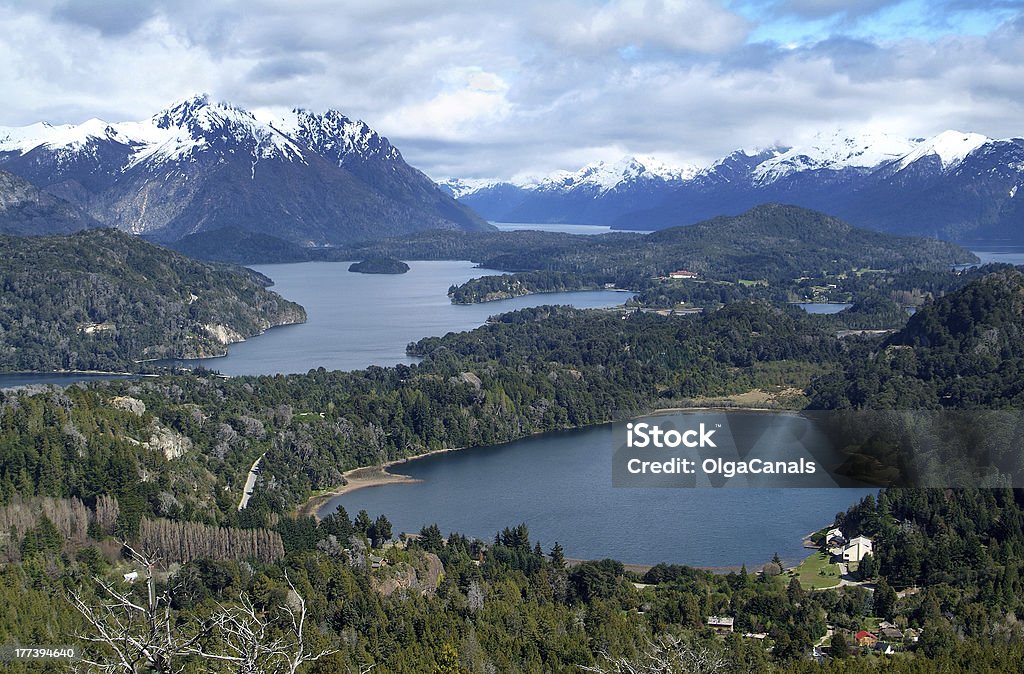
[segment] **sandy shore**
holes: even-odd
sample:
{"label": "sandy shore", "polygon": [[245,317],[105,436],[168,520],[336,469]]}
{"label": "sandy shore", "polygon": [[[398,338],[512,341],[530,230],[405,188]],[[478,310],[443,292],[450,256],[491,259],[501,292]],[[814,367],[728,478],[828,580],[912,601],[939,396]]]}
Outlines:
{"label": "sandy shore", "polygon": [[462,450],[466,448],[446,448],[428,452],[414,456],[390,461],[378,466],[363,467],[350,470],[343,473],[346,484],[311,497],[299,508],[299,515],[318,517],[317,512],[329,501],[337,496],[364,488],[392,484],[406,484],[417,483],[422,481],[406,475],[390,472],[389,469],[413,460],[429,456]]}

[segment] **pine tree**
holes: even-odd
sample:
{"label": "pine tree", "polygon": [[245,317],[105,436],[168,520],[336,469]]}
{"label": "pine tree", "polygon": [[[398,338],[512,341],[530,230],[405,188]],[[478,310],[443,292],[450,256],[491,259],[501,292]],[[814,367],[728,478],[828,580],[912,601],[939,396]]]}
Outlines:
{"label": "pine tree", "polygon": [[562,546],[556,541],[553,546],[550,552],[551,563],[556,568],[561,569],[565,569],[565,559]]}
{"label": "pine tree", "polygon": [[434,669],[434,674],[464,674],[465,670],[460,666],[458,650],[449,642],[445,642],[442,646],[440,652],[437,657]]}

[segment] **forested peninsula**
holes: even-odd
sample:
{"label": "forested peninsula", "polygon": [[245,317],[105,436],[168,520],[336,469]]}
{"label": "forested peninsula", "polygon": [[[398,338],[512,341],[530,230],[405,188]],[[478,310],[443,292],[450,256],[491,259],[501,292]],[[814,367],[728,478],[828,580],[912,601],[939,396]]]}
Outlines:
{"label": "forested peninsula", "polygon": [[273,326],[306,321],[303,308],[267,289],[270,280],[248,269],[199,262],[116,230],[96,229],[65,236],[0,238],[4,254],[0,259],[0,371],[58,371],[73,370],[138,371],[138,362],[164,358],[195,358],[225,355],[227,345],[258,334]]}

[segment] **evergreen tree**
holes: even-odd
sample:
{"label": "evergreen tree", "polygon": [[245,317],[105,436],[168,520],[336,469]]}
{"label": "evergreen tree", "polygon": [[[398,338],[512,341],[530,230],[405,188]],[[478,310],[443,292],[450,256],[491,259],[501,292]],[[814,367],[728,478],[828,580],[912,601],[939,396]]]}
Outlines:
{"label": "evergreen tree", "polygon": [[828,653],[832,657],[838,659],[847,658],[850,654],[850,648],[846,638],[843,632],[837,630],[831,637],[831,642]]}
{"label": "evergreen tree", "polygon": [[436,523],[422,528],[420,534],[419,545],[425,550],[436,553],[442,550],[444,543],[440,529]]}
{"label": "evergreen tree", "polygon": [[551,564],[558,569],[565,569],[565,561],[564,552],[562,547],[556,540],[550,552]]}
{"label": "evergreen tree", "polygon": [[372,525],[372,521],[369,515],[365,509],[359,511],[353,524],[356,531],[362,534],[368,534],[369,531]]}
{"label": "evergreen tree", "polygon": [[875,614],[887,620],[891,621],[894,617],[896,604],[898,599],[896,592],[888,583],[885,578],[881,578],[878,582],[874,595],[874,610]]}
{"label": "evergreen tree", "polygon": [[392,536],[392,524],[385,515],[381,514],[376,519],[370,527],[368,531],[368,535],[371,539],[373,547],[380,547],[386,542],[391,540]]}

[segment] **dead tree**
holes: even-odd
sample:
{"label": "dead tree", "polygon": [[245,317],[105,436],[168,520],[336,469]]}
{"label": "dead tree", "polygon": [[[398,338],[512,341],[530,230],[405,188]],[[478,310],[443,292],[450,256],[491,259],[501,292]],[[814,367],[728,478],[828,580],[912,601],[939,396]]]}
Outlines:
{"label": "dead tree", "polygon": [[330,649],[323,649],[315,653],[307,650],[305,631],[307,614],[305,599],[297,592],[286,572],[285,577],[291,591],[287,605],[281,608],[276,621],[274,615],[258,610],[248,595],[243,592],[237,604],[221,605],[211,621],[209,637],[195,641],[190,648],[191,653],[206,660],[228,664],[230,670],[239,674],[295,674],[303,664],[316,661],[337,651]]}
{"label": "dead tree", "polygon": [[95,606],[77,592],[69,592],[68,601],[82,614],[90,628],[88,633],[78,635],[79,639],[96,647],[96,653],[90,653],[79,661],[88,671],[115,674],[130,674],[156,672],[160,674],[179,674],[190,661],[203,660],[209,672],[235,672],[239,674],[295,674],[303,664],[313,662],[336,652],[330,649],[309,651],[305,633],[307,616],[306,603],[286,574],[290,592],[288,605],[269,613],[258,609],[247,594],[241,594],[237,603],[219,604],[212,616],[201,624],[196,623],[176,626],[171,610],[171,589],[157,595],[153,571],[156,560],[126,544],[126,548],[135,562],[144,569],[147,598],[141,601],[107,581],[96,578],[100,599]]}
{"label": "dead tree", "polygon": [[728,671],[728,664],[725,658],[705,646],[690,647],[686,642],[672,635],[663,635],[652,641],[648,641],[647,647],[641,655],[632,658],[603,656],[604,663],[597,666],[580,666],[583,671],[601,674],[719,674]]}
{"label": "dead tree", "polygon": [[120,589],[111,583],[99,578],[94,579],[100,591],[98,605],[92,605],[78,592],[70,592],[67,599],[82,615],[91,629],[88,633],[78,635],[78,639],[99,647],[97,654],[84,656],[80,662],[93,671],[126,674],[155,671],[161,674],[173,674],[182,670],[188,646],[173,629],[170,604],[170,593],[166,591],[158,595],[153,570],[157,560],[125,543],[124,546],[134,561],[145,571],[146,601],[134,599],[131,592]]}

